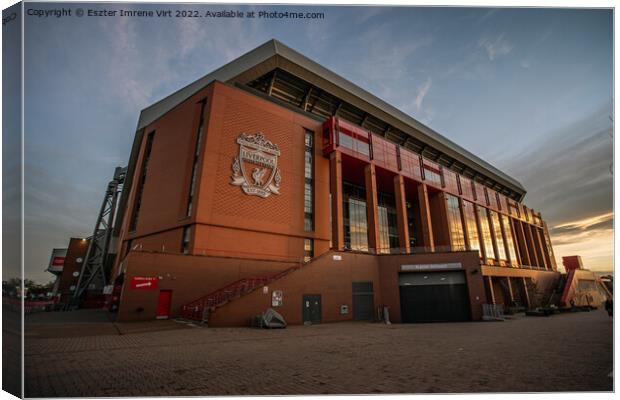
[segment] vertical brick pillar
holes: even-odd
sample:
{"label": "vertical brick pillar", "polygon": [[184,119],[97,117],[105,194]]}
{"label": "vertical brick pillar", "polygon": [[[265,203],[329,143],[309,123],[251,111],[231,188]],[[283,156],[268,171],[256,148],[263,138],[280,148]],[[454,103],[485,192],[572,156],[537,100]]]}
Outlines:
{"label": "vertical brick pillar", "polygon": [[[369,251],[371,252],[374,250],[377,254],[380,246],[378,211],[378,200],[375,168],[374,164],[368,164],[365,168],[365,181],[367,214],[368,234]],[[383,244],[387,246],[388,244]]]}
{"label": "vertical brick pillar", "polygon": [[332,241],[333,249],[340,251],[344,250],[344,237],[343,214],[343,203],[342,180],[342,157],[340,152],[335,151],[330,154],[330,183],[332,220]]}
{"label": "vertical brick pillar", "polygon": [[402,175],[397,175],[394,179],[394,188],[396,208],[398,232],[399,234],[399,244],[401,252],[410,253],[409,235],[408,228],[408,222],[406,202],[406,196],[404,184],[404,179]]}
{"label": "vertical brick pillar", "polygon": [[421,219],[421,232],[423,244],[427,251],[434,252],[434,243],[431,219],[430,206],[428,196],[428,190],[426,184],[423,183],[418,186],[418,193],[420,209]]}

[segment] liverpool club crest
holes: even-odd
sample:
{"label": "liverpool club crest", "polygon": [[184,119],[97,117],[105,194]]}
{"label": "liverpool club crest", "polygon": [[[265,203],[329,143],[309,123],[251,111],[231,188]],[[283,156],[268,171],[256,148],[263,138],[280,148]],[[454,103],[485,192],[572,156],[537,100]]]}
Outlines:
{"label": "liverpool club crest", "polygon": [[266,139],[261,132],[254,135],[250,135],[243,133],[238,137],[236,141],[239,145],[239,155],[233,159],[231,181],[231,185],[240,186],[245,194],[259,196],[265,198],[272,194],[278,195],[281,179],[280,171],[277,165],[278,158],[280,154],[279,147]]}

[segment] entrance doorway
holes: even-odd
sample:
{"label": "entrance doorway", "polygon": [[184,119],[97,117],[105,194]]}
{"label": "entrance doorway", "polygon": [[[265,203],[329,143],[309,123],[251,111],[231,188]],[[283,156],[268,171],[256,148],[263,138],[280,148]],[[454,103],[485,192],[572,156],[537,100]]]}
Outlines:
{"label": "entrance doorway", "polygon": [[303,295],[302,303],[303,311],[303,324],[317,324],[321,322],[321,295]]}
{"label": "entrance doorway", "polygon": [[401,311],[402,322],[430,322],[453,321],[468,321],[470,317],[468,289],[463,271],[447,271],[445,272],[420,272],[399,275]]}
{"label": "entrance doorway", "polygon": [[372,320],[374,316],[374,303],[373,282],[352,282],[353,302],[353,320]]}
{"label": "entrance doorway", "polygon": [[171,300],[172,290],[160,290],[158,301],[157,311],[156,318],[159,319],[166,319],[170,317]]}

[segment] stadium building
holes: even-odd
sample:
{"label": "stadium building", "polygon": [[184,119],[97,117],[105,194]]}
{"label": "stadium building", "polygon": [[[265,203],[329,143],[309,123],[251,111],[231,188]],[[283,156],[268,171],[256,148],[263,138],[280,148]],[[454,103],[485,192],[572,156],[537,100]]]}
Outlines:
{"label": "stadium building", "polygon": [[120,321],[186,316],[216,326],[249,325],[252,318],[272,306],[289,324],[378,319],[387,308],[392,322],[481,320],[486,304],[530,307],[547,302],[556,294],[559,277],[548,231],[540,213],[522,203],[526,191],[519,182],[387,103],[277,41],[270,41],[141,111],[115,225],[118,246],[111,276]]}

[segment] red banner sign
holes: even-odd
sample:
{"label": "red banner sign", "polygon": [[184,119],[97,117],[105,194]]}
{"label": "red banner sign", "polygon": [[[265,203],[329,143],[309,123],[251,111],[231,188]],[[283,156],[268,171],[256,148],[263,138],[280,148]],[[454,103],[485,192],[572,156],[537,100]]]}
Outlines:
{"label": "red banner sign", "polygon": [[65,261],[65,257],[58,256],[54,256],[56,257],[53,257],[51,265],[54,266],[64,266]]}
{"label": "red banner sign", "polygon": [[158,285],[158,277],[132,277],[130,284],[130,288],[136,290],[146,290],[157,289]]}

